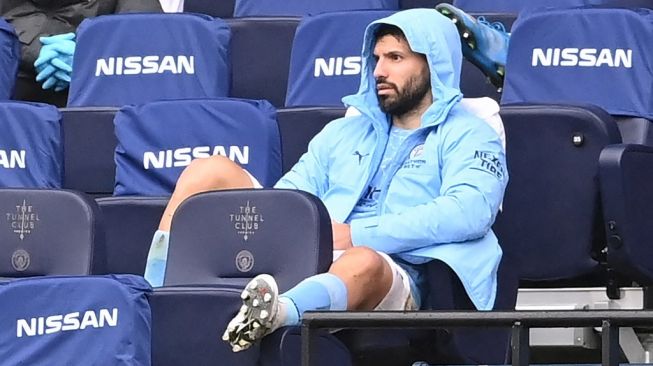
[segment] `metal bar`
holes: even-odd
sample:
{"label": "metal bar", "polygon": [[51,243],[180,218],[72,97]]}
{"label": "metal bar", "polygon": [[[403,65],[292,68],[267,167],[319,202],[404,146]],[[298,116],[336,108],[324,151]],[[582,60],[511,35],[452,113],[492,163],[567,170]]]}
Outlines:
{"label": "metal bar", "polygon": [[311,366],[312,359],[311,361],[312,341],[311,326],[310,322],[303,322],[300,329],[301,333],[300,332],[301,344],[301,366]]}
{"label": "metal bar", "polygon": [[530,329],[522,324],[521,322],[515,322],[512,328],[512,340],[511,344],[512,350],[512,366],[529,366],[530,362],[530,344],[529,335]]}
{"label": "metal bar", "polygon": [[610,319],[612,325],[619,327],[624,326],[653,326],[653,311],[645,310],[602,310],[588,311],[503,311],[499,312],[459,311],[441,311],[395,312],[382,311],[362,312],[338,312],[332,311],[306,312],[303,317],[304,321],[310,321],[313,328],[423,328],[446,327],[501,326],[509,327],[518,322],[531,328],[545,327],[601,327],[603,320]]}
{"label": "metal bar", "polygon": [[604,320],[602,326],[602,366],[618,366],[620,357],[619,334],[619,328],[613,325],[610,320]]}

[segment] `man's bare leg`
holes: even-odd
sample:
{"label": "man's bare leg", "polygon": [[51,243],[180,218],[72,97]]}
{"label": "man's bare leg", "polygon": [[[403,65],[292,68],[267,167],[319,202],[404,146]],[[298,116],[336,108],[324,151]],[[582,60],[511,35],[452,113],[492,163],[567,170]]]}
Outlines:
{"label": "man's bare leg", "polygon": [[393,270],[385,259],[378,252],[366,247],[354,247],[347,250],[331,265],[329,272],[309,277],[282,295],[278,295],[277,285],[273,277],[268,275],[258,275],[246,286],[241,295],[244,305],[230,323],[223,335],[223,340],[228,341],[235,352],[245,350],[257,341],[280,327],[299,324],[303,312],[310,310],[372,310],[383,300],[390,290],[393,282]]}
{"label": "man's bare leg", "polygon": [[223,156],[217,155],[211,157],[193,160],[183,171],[178,180],[174,191],[167,205],[159,225],[159,230],[165,231],[169,232],[172,219],[174,213],[181,203],[187,198],[195,194],[214,190],[244,188],[254,188],[249,175],[237,164]]}
{"label": "man's bare leg", "polygon": [[189,166],[185,168],[178,180],[174,191],[166,207],[158,228],[153,238],[148,255],[144,276],[152,286],[158,287],[163,285],[167,259],[169,234],[172,218],[179,205],[186,199],[195,194],[214,190],[242,188],[254,188],[250,175],[238,165],[224,156],[217,155],[207,158],[193,160]]}

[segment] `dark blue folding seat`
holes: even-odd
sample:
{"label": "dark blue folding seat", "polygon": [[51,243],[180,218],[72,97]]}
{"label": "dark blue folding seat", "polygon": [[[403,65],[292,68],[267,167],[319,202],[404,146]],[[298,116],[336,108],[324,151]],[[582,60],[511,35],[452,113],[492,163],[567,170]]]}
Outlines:
{"label": "dark blue folding seat", "polygon": [[218,1],[208,0],[185,0],[183,4],[183,11],[191,13],[201,13],[220,18],[230,18],[233,16],[235,0],[222,0]]}
{"label": "dark blue folding seat", "polygon": [[104,225],[106,249],[106,266],[96,272],[103,274],[130,274],[143,275],[153,233],[157,230],[158,225],[168,201],[168,198],[144,197],[103,197],[96,200],[102,214],[102,220]]}
{"label": "dark blue folding seat", "polygon": [[453,0],[453,4],[458,7],[469,12],[498,13],[510,13],[517,14],[523,11],[531,11],[540,8],[546,8],[550,9],[561,8],[567,8],[587,6],[600,7],[629,7],[633,8],[640,7],[646,7],[650,8],[653,5],[647,0],[495,0],[491,1],[479,0]]}
{"label": "dark blue folding seat", "polygon": [[20,45],[17,34],[12,26],[0,17],[0,100],[6,100],[11,98],[13,94],[20,58]]}
{"label": "dark blue folding seat", "polygon": [[329,122],[345,115],[345,109],[334,107],[298,107],[296,108],[285,108],[277,110],[277,121],[279,128],[282,146],[282,154],[283,158],[282,171],[284,173],[288,172],[292,167],[307,150],[308,144],[313,137]]}
{"label": "dark blue folding seat", "polygon": [[86,275],[94,273],[96,269],[104,267],[105,253],[103,228],[97,205],[94,201],[83,194],[71,191],[38,189],[7,189],[0,189],[0,210],[6,218],[6,229],[0,232],[0,278],[12,278],[51,275]]}
{"label": "dark blue folding seat", "polygon": [[545,12],[534,12],[520,17],[513,28],[507,65],[502,104],[525,103],[540,103],[595,104],[614,116],[636,119],[619,125],[625,142],[653,144],[650,138],[650,122],[653,118],[653,100],[650,93],[650,87],[653,83],[653,53],[649,46],[653,33],[653,9],[588,8],[550,10]]}
{"label": "dark blue folding seat", "polygon": [[653,149],[649,146],[629,144],[611,146],[602,151],[599,162],[600,168],[600,182],[604,221],[607,240],[607,260],[609,267],[635,281],[641,286],[651,286],[653,282],[653,266],[650,260],[653,248],[649,243],[653,235],[653,228],[650,224],[653,213],[653,193],[649,186],[653,175]]}
{"label": "dark blue folding seat", "polygon": [[616,123],[610,115],[596,107],[582,107],[559,105],[524,105],[503,107],[501,113],[506,132],[507,143],[507,161],[510,177],[503,204],[503,209],[495,225],[502,247],[515,251],[521,279],[537,281],[568,279],[586,275],[599,270],[599,256],[605,237],[601,223],[600,195],[598,181],[598,164],[600,152],[608,145],[622,143]]}
{"label": "dark blue folding seat", "polygon": [[[126,14],[102,16],[84,20],[77,31],[77,47],[74,61],[75,65],[67,106],[118,106],[148,102],[153,100],[187,98],[211,98],[228,96],[230,83],[229,51],[230,31],[225,21],[201,14],[178,13],[174,14]],[[97,47],[98,42],[102,42],[102,47]],[[149,37],[137,36],[145,34]],[[106,34],[112,34],[107,39]]]}
{"label": "dark blue folding seat", "polygon": [[113,118],[119,109],[112,107],[79,107],[61,109],[63,134],[64,154],[64,171],[63,188],[81,191],[94,196],[107,196],[113,194],[115,171],[114,153],[117,142],[114,132]]}
{"label": "dark blue folding seat", "polygon": [[443,3],[451,3],[452,0],[445,0],[447,1],[439,0],[400,0],[400,9],[424,8],[434,8],[436,4]]}
{"label": "dark blue folding seat", "polygon": [[0,284],[0,303],[2,307],[0,314],[0,358],[3,364],[10,365],[28,364],[33,365],[104,365],[108,366],[131,365],[150,365],[150,322],[150,307],[145,295],[152,289],[142,277],[130,276],[53,276],[24,279]]}
{"label": "dark blue folding seat", "polygon": [[288,80],[288,87],[285,105],[289,107],[306,106],[329,106],[342,107],[341,98],[346,95],[353,94],[357,91],[360,82],[361,60],[360,52],[365,28],[370,22],[390,15],[392,11],[350,11],[328,13],[304,17],[300,23],[293,42]]}
{"label": "dark blue folding seat", "polygon": [[[242,353],[234,354],[228,345],[219,339],[228,322],[241,305],[240,292],[249,279],[260,273],[270,273],[276,277],[281,291],[285,291],[308,276],[326,271],[330,267],[332,256],[332,237],[329,215],[320,200],[307,193],[289,190],[233,190],[202,193],[191,197],[182,203],[173,217],[164,287],[156,290],[153,298],[154,332],[153,354],[157,365],[187,364],[208,365],[217,362],[243,365],[256,364],[261,348],[266,350],[260,361],[267,365],[287,365],[289,360],[298,365],[299,357],[299,340],[297,330],[282,329],[264,341],[265,346],[253,348]],[[326,360],[337,360],[336,364],[348,364],[348,354],[337,340],[327,336],[326,342],[336,350]],[[210,218],[210,223],[198,226],[198,218]],[[180,354],[179,349],[195,350],[189,354]],[[183,304],[185,311],[170,311]],[[174,344],[176,351],[169,349]],[[185,332],[194,334],[186,337]]]}
{"label": "dark blue folding seat", "polygon": [[300,17],[251,17],[228,19],[227,21],[232,33],[230,49],[232,69],[232,82],[230,96],[238,98],[255,99],[263,99],[267,100],[276,107],[282,107],[285,101],[292,44]]}
{"label": "dark blue folding seat", "polygon": [[399,0],[313,0],[309,1],[301,0],[288,0],[281,2],[270,0],[236,0],[235,4],[234,13],[234,17],[261,16],[302,16],[329,12],[359,10],[399,10]]}
{"label": "dark blue folding seat", "polygon": [[58,188],[62,187],[63,167],[63,150],[61,124],[61,115],[55,107],[48,104],[7,101],[0,102],[0,129],[2,133],[0,140],[0,187],[49,188]]}
{"label": "dark blue folding seat", "polygon": [[167,196],[172,192],[178,177],[192,159],[219,154],[228,157],[244,167],[264,186],[271,186],[279,179],[281,172],[281,158],[280,143],[274,108],[267,101],[224,99],[201,99],[154,102],[138,106],[126,106],[115,116],[115,132],[118,139],[115,156],[116,166],[116,176],[115,195]]}

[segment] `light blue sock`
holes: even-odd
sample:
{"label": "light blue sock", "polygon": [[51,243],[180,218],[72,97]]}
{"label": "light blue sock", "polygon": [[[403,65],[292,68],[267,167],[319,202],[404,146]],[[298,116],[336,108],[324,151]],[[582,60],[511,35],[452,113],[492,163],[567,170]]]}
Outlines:
{"label": "light blue sock", "polygon": [[158,230],[154,234],[148,254],[144,277],[153,287],[161,287],[163,284],[165,274],[168,252],[169,236],[169,232]]}
{"label": "light blue sock", "polygon": [[347,310],[347,289],[345,283],[338,277],[330,273],[323,273],[308,278],[304,280],[291,289],[280,296],[279,300],[285,316],[282,316],[282,326],[299,325],[303,312],[311,310]]}

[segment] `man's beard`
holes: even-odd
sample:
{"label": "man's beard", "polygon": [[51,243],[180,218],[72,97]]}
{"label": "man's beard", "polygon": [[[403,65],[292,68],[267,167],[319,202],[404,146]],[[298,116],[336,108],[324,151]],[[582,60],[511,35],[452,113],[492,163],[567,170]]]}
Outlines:
{"label": "man's beard", "polygon": [[383,83],[391,86],[397,94],[394,95],[387,95],[377,96],[379,101],[379,105],[382,111],[393,116],[402,116],[416,108],[421,102],[430,89],[430,81],[429,77],[422,75],[418,75],[409,79],[406,84],[403,92],[399,92],[398,88],[395,84],[387,82],[384,78],[379,78],[376,80],[377,84]]}

